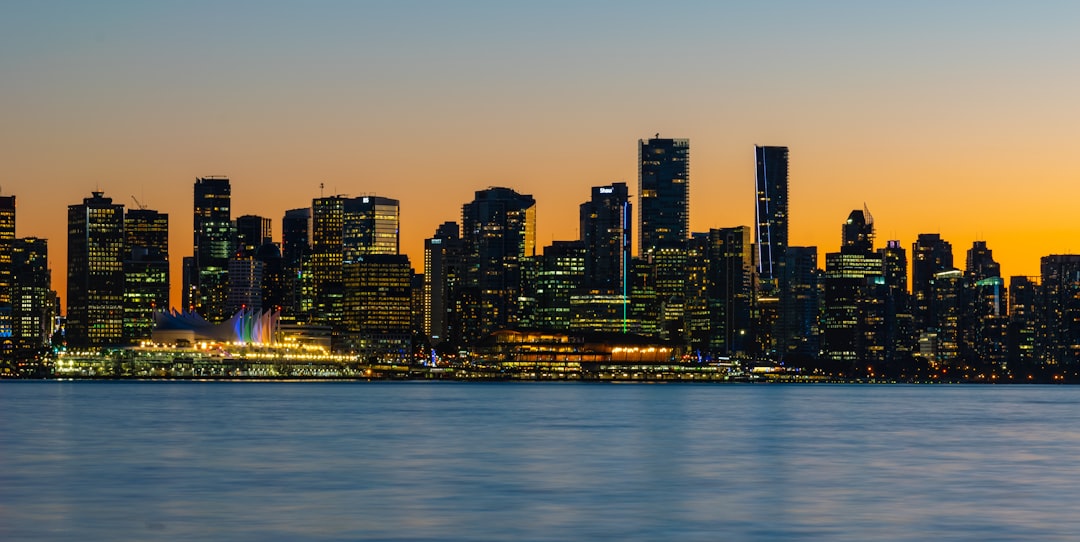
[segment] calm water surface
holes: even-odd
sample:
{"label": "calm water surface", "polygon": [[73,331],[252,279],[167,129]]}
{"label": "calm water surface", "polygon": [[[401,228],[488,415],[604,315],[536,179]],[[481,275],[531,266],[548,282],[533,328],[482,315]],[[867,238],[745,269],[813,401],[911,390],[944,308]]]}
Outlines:
{"label": "calm water surface", "polygon": [[0,540],[1059,540],[1076,540],[1080,531],[1080,387],[1021,386],[708,385],[441,383],[0,382]]}

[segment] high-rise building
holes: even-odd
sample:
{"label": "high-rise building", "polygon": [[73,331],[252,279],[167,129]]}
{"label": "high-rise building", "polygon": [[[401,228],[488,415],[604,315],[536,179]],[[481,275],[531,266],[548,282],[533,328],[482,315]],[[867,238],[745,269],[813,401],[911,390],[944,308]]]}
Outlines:
{"label": "high-rise building", "polygon": [[12,253],[15,241],[16,229],[16,209],[15,196],[0,196],[0,354],[6,355],[14,349],[15,343],[13,325],[13,290],[14,286],[12,264]]}
{"label": "high-rise building", "polygon": [[123,343],[123,311],[125,282],[123,264],[125,253],[124,206],[114,203],[101,192],[95,191],[90,198],[84,198],[82,204],[70,205],[68,210],[67,307],[66,333],[69,346],[86,347],[117,345]]}
{"label": "high-rise building", "polygon": [[916,330],[920,332],[928,330],[932,325],[935,319],[932,313],[931,300],[932,296],[931,283],[935,274],[953,269],[953,257],[951,244],[941,238],[939,234],[919,234],[917,240],[913,245],[912,252],[912,279],[911,283],[912,301],[912,313],[914,317]]}
{"label": "high-rise building", "polygon": [[639,254],[644,255],[659,248],[672,248],[683,249],[689,236],[689,198],[690,192],[689,139],[662,139],[658,137],[648,140],[639,140],[639,196],[640,210],[639,233]]}
{"label": "high-rise building", "polygon": [[817,257],[817,247],[788,246],[785,251],[785,263],[781,280],[786,286],[781,294],[777,337],[779,352],[782,358],[791,357],[803,359],[817,358],[820,346],[818,321],[821,299],[819,288],[821,280]]}
{"label": "high-rise building", "polygon": [[1080,255],[1049,255],[1041,258],[1041,283],[1042,303],[1039,311],[1040,316],[1037,358],[1049,366],[1065,366],[1074,368],[1080,364],[1080,282]]}
{"label": "high-rise building", "polygon": [[971,249],[967,251],[966,265],[965,270],[968,275],[973,281],[977,281],[994,277],[1001,277],[1000,265],[993,258],[992,250],[988,248],[985,241],[974,241]]}
{"label": "high-rise building", "polygon": [[346,349],[367,358],[386,356],[403,359],[411,355],[412,321],[412,306],[411,283],[413,274],[407,255],[372,254],[358,257],[355,261],[344,263],[342,273],[344,286],[342,326]]}
{"label": "high-rise building", "polygon": [[1009,322],[1007,332],[1007,364],[1015,370],[1032,368],[1037,363],[1038,344],[1041,302],[1040,277],[1011,276],[1009,286],[1009,294],[1007,298]]}
{"label": "high-rise building", "polygon": [[753,343],[752,305],[754,296],[753,289],[753,263],[751,239],[751,228],[744,226],[712,229],[707,233],[708,243],[707,292],[710,334],[709,332],[708,351],[725,357],[750,353]]}
{"label": "high-rise building", "polygon": [[683,313],[686,284],[687,242],[689,235],[689,196],[690,192],[689,161],[689,139],[662,139],[658,136],[647,141],[639,139],[639,255],[653,265],[654,289],[659,303],[658,326],[663,336],[673,340],[683,335]]}
{"label": "high-rise building", "polygon": [[967,303],[967,283],[962,271],[955,269],[949,269],[935,274],[931,280],[930,314],[934,317],[929,328],[936,336],[936,346],[932,360],[943,363],[954,364],[959,361],[964,334]]}
{"label": "high-rise building", "polygon": [[826,254],[826,267],[824,277],[823,315],[821,321],[821,349],[823,358],[862,370],[857,364],[865,363],[869,366],[887,360],[885,300],[886,295],[882,254],[873,252],[872,245],[873,233],[873,221],[865,210],[854,210],[843,227],[843,241],[840,252]]}
{"label": "high-rise building", "polygon": [[579,241],[555,241],[545,248],[543,254],[539,261],[535,285],[535,294],[537,301],[537,327],[550,330],[568,330],[572,322],[571,300],[574,295],[581,292],[585,274],[586,247]]}
{"label": "high-rise building", "polygon": [[24,353],[38,352],[50,345],[53,331],[54,305],[56,294],[51,288],[51,275],[48,265],[48,255],[47,240],[33,237],[15,239],[12,254],[13,288],[12,293],[13,309],[12,314],[14,349],[15,353]]}
{"label": "high-rise building", "polygon": [[125,245],[123,266],[125,283],[124,290],[124,339],[127,344],[150,338],[156,323],[157,312],[169,310],[170,304],[169,255],[168,235],[169,231],[169,219],[168,214],[149,209],[127,209],[124,219]]}
{"label": "high-rise building", "polygon": [[236,218],[236,225],[237,243],[236,256],[243,258],[254,257],[259,248],[265,244],[272,243],[272,219],[254,215],[244,215]]}
{"label": "high-rise building", "polygon": [[310,252],[311,230],[311,208],[300,208],[286,211],[282,221],[282,244],[281,248],[282,272],[284,279],[285,297],[283,315],[293,319],[300,318],[306,313],[302,309],[301,304],[304,281],[304,263]]}
{"label": "high-rise building", "polygon": [[192,278],[196,283],[191,287],[194,309],[210,322],[220,322],[231,316],[227,307],[229,283],[228,278],[229,260],[233,257],[235,245],[235,228],[231,216],[231,181],[225,177],[197,177],[194,187],[194,250]]}
{"label": "high-rise building", "polygon": [[463,337],[467,343],[473,344],[495,331],[516,325],[520,318],[519,297],[522,291],[522,265],[525,258],[535,256],[535,200],[529,195],[520,194],[509,188],[494,187],[476,192],[474,200],[462,206],[462,236],[465,267],[463,290]]}
{"label": "high-rise building", "polygon": [[789,218],[788,203],[788,165],[789,151],[787,147],[777,146],[755,146],[756,168],[756,229],[757,271],[759,283],[766,296],[774,296],[782,274],[781,270],[788,245],[788,222]]}
{"label": "high-rise building", "polygon": [[311,320],[314,324],[335,326],[341,323],[343,287],[342,280],[343,250],[343,231],[345,198],[336,195],[314,199],[312,205],[312,243],[306,271],[310,285],[309,300],[302,303],[310,307]]}
{"label": "high-rise building", "polygon": [[459,227],[456,222],[449,221],[440,225],[433,236],[425,241],[424,286],[425,319],[424,330],[430,344],[435,347],[458,336],[460,332],[460,321],[455,303],[462,272],[462,248]]}
{"label": "high-rise building", "polygon": [[614,183],[610,185],[593,187],[590,201],[580,204],[580,239],[586,249],[583,288],[598,294],[626,294],[627,278],[631,254],[631,207],[627,185],[623,183]]}
{"label": "high-rise building", "polygon": [[893,361],[904,361],[909,360],[917,345],[918,338],[911,309],[910,295],[908,291],[908,264],[906,251],[898,240],[888,240],[884,248],[879,249],[883,265],[883,277],[886,290],[886,324],[887,336],[885,342],[888,349],[886,359]]}
{"label": "high-rise building", "polygon": [[371,254],[396,254],[400,253],[399,228],[399,201],[391,198],[372,196],[364,196],[344,200],[342,223],[343,262],[353,262],[361,256]]}

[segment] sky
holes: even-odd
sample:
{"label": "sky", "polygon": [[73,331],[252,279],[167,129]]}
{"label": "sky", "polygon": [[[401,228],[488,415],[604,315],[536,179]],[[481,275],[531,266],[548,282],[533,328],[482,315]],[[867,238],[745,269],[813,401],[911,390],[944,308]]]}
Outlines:
{"label": "sky", "polygon": [[424,241],[443,221],[460,220],[461,205],[488,186],[507,186],[537,199],[538,246],[578,237],[578,208],[596,185],[625,182],[637,193],[637,141],[655,136],[690,139],[692,231],[754,223],[754,144],[790,147],[790,243],[818,247],[819,257],[839,249],[841,224],[851,210],[867,206],[875,219],[878,247],[895,238],[909,250],[918,233],[938,233],[951,243],[958,268],[974,240],[986,241],[1006,275],[1037,275],[1043,255],[1080,252],[1080,164],[1071,158],[1080,151],[1080,2],[607,2],[403,1],[369,2],[123,2],[103,0],[0,3],[0,194],[17,196],[17,235],[48,238],[54,286],[66,304],[66,211],[96,190],[131,208],[140,204],[169,214],[174,307],[180,300],[180,261],[192,253],[192,186],[198,176],[227,175],[232,180],[233,214],[272,217],[277,240],[284,210],[308,206],[319,194],[378,195],[401,200],[401,250],[422,270]]}

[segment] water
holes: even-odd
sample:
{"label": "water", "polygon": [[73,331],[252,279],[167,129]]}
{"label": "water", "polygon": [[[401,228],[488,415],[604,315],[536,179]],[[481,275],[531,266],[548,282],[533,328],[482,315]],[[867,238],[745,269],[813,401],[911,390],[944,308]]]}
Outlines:
{"label": "water", "polygon": [[358,383],[0,382],[0,540],[17,540],[981,540],[1072,540],[1080,533],[1080,483],[1080,387],[1022,386],[700,385],[398,382]]}

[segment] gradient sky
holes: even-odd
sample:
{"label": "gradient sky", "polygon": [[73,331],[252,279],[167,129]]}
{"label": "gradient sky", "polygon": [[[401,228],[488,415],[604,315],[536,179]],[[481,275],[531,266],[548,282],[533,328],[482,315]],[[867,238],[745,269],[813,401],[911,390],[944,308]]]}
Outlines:
{"label": "gradient sky", "polygon": [[507,186],[537,198],[538,245],[577,237],[577,210],[594,185],[622,181],[637,189],[637,140],[657,134],[691,140],[691,229],[753,224],[753,144],[786,145],[791,149],[791,245],[818,245],[820,258],[840,245],[840,225],[852,209],[868,206],[876,221],[878,246],[897,238],[909,249],[918,232],[937,232],[952,243],[958,267],[974,240],[986,240],[1006,275],[1037,274],[1043,254],[1080,252],[1080,165],[1073,158],[1080,149],[1080,2],[468,2],[6,2],[0,9],[0,193],[18,196],[18,236],[48,237],[54,286],[66,303],[66,209],[97,189],[130,207],[134,196],[147,206],[170,214],[174,304],[179,304],[180,260],[191,253],[193,183],[196,176],[227,175],[233,180],[233,216],[256,214],[273,218],[276,239],[285,209],[308,206],[319,194],[376,194],[402,200],[402,249],[421,269],[423,240],[443,221],[459,220],[461,205],[487,186]]}

